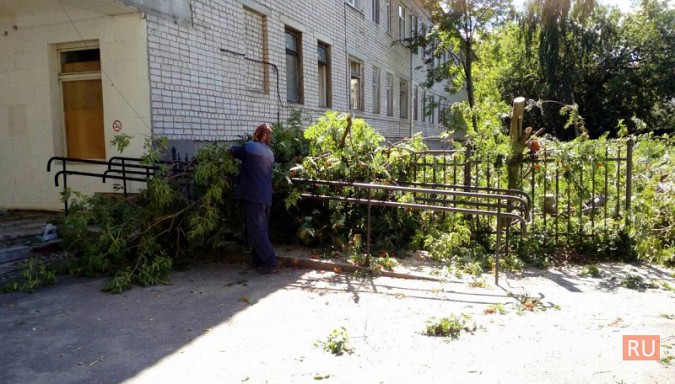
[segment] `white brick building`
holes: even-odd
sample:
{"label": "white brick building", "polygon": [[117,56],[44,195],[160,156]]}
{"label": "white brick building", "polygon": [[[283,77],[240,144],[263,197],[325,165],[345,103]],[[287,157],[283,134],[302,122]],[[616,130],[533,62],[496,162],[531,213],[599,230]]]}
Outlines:
{"label": "white brick building", "polygon": [[[136,138],[124,156],[141,155],[143,136],[164,135],[178,143],[235,140],[262,122],[285,121],[292,109],[300,109],[313,118],[329,110],[352,111],[391,139],[409,136],[412,131],[435,137],[440,133],[439,109],[460,97],[444,94],[443,84],[427,90],[418,85],[425,80],[421,54],[415,55],[397,40],[430,27],[429,15],[419,0],[143,0],[0,0],[0,121],[0,208],[60,209],[59,190],[54,187],[53,175],[45,172],[47,160],[53,156],[106,159],[119,154],[109,143],[116,133],[126,133]],[[102,184],[98,178],[70,177],[69,187],[87,193],[111,190],[113,183]],[[438,105],[430,114],[424,114],[424,101]],[[96,171],[96,166],[78,165],[78,169]]]}

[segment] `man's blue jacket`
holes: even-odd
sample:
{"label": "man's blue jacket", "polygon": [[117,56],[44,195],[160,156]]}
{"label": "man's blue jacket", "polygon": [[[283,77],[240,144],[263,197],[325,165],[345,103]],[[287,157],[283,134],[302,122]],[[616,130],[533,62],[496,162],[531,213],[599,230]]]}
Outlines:
{"label": "man's blue jacket", "polygon": [[235,198],[263,204],[267,206],[271,206],[272,198],[272,174],[274,162],[274,155],[270,148],[263,142],[249,141],[244,144],[231,147],[230,152],[234,157],[241,160],[242,164],[235,191]]}

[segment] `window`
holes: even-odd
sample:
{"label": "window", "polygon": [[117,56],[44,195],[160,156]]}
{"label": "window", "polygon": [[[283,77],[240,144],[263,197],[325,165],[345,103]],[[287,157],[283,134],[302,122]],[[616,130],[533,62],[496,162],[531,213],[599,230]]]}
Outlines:
{"label": "window", "polygon": [[399,40],[402,40],[406,38],[406,9],[401,5],[399,5],[398,8],[399,31]]}
{"label": "window", "polygon": [[443,124],[444,123],[443,116],[444,107],[444,103],[440,102],[440,100],[439,99],[438,112],[438,118],[437,120],[439,124]]}
{"label": "window", "polygon": [[355,110],[363,110],[363,90],[362,63],[351,59],[349,60],[350,68],[350,109]]}
{"label": "window", "polygon": [[318,60],[318,78],[319,100],[319,106],[324,107],[331,107],[332,102],[331,81],[330,49],[329,46],[319,41],[317,50]]}
{"label": "window", "polygon": [[[422,24],[421,29],[421,33],[422,37],[426,37],[426,34],[427,28],[425,24]],[[426,45],[423,45],[422,48],[422,59],[425,60],[426,60],[426,49],[427,49]]]}
{"label": "window", "polygon": [[408,108],[409,107],[408,100],[409,99],[408,92],[408,82],[405,80],[401,80],[399,89],[400,91],[400,118],[408,118]]}
{"label": "window", "polygon": [[435,99],[433,95],[431,96],[429,96],[428,112],[430,117],[430,123],[435,123],[435,115],[434,106],[435,102],[434,99]]}
{"label": "window", "polygon": [[301,34],[298,32],[287,28],[285,32],[286,62],[286,75],[287,97],[287,101],[297,103],[302,103],[302,75],[301,52]]}
{"label": "window", "polygon": [[373,103],[373,108],[372,113],[381,113],[380,91],[381,86],[380,79],[380,69],[376,67],[373,67],[372,91]]}
{"label": "window", "polygon": [[414,37],[417,35],[418,23],[418,17],[414,15],[410,15],[410,37]]}
{"label": "window", "polygon": [[346,4],[347,3],[352,6],[352,7],[357,8],[359,0],[346,0]]}
{"label": "window", "polygon": [[372,16],[372,20],[377,24],[379,24],[380,20],[380,0],[372,0],[372,13],[371,11]]}
{"label": "window", "polygon": [[[260,61],[268,61],[267,32],[266,16],[260,14],[248,8],[244,8],[245,18],[245,37],[246,57]],[[267,65],[261,63],[247,62],[246,69],[246,84],[249,90],[264,93],[269,93],[269,70]]]}
{"label": "window", "polygon": [[422,121],[425,122],[426,122],[427,118],[426,120],[427,100],[426,92],[424,89],[423,91],[421,100],[422,104]]}
{"label": "window", "polygon": [[94,159],[106,159],[104,127],[103,122],[103,107],[100,53],[98,48],[79,49],[59,52],[60,60],[60,68],[59,81],[61,86],[64,116],[67,157]]}
{"label": "window", "polygon": [[386,31],[387,33],[391,33],[391,12],[392,14],[391,7],[391,0],[384,0],[385,4],[385,23]]}
{"label": "window", "polygon": [[393,75],[389,73],[387,73],[386,82],[386,97],[385,101],[386,105],[386,112],[388,116],[393,116],[393,84],[394,80],[393,79]]}
{"label": "window", "polygon": [[418,86],[414,86],[413,99],[413,118],[414,120],[418,120]]}

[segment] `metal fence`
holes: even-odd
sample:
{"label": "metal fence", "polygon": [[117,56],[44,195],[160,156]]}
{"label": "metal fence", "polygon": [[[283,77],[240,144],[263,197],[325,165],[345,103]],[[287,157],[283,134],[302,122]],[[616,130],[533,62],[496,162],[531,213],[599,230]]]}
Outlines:
{"label": "metal fence", "polygon": [[[508,171],[505,157],[497,155],[486,156],[469,148],[457,150],[433,150],[416,152],[412,178],[418,183],[450,184],[457,188],[479,190],[485,188],[498,189],[514,194],[526,192],[531,199],[533,221],[531,232],[540,232],[545,242],[558,245],[571,236],[592,235],[613,223],[628,224],[633,182],[633,154],[634,140],[623,141],[589,142],[588,146],[574,155],[550,148],[545,148],[537,152],[525,155],[518,171],[520,188],[516,191],[506,189],[508,185]],[[494,222],[486,227],[495,227]],[[482,229],[487,226],[475,226]]]}

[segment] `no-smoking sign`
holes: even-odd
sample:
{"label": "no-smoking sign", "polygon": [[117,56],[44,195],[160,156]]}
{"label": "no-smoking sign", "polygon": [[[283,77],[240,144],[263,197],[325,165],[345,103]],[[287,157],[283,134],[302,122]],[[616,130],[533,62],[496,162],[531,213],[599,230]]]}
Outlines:
{"label": "no-smoking sign", "polygon": [[120,132],[122,129],[122,125],[121,121],[117,120],[114,120],[112,124],[112,127],[115,132]]}

